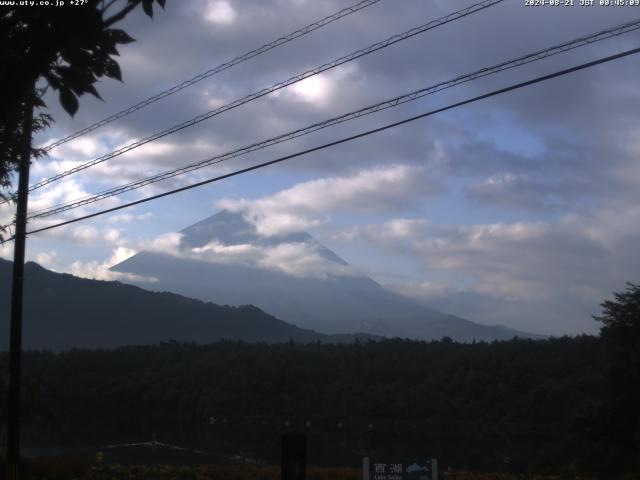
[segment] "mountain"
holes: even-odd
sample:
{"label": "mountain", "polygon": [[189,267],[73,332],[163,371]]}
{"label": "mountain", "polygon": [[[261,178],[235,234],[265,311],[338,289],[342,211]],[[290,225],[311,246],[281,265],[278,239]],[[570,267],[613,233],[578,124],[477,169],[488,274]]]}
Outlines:
{"label": "mountain", "polygon": [[[29,349],[49,349],[58,351],[78,347],[107,348],[126,345],[153,344],[168,341],[207,343],[222,339],[256,342],[285,342],[291,340],[303,342],[319,341],[324,342],[353,341],[354,336],[330,336],[299,328],[281,321],[253,306],[221,306],[166,292],[153,292],[119,282],[90,280],[49,271],[29,261],[25,267],[24,313],[23,324],[23,345]],[[0,331],[0,343],[2,350],[8,345],[12,262],[0,259],[0,310],[3,320],[3,327]]]}
{"label": "mountain", "polygon": [[359,273],[344,260],[305,232],[270,236],[260,235],[253,224],[246,220],[241,213],[222,211],[181,231],[177,241],[171,248],[143,251],[111,268],[115,271],[155,279],[154,284],[138,280],[131,283],[156,290],[165,290],[206,301],[232,305],[251,304],[291,324],[329,334],[365,332],[375,335],[421,339],[439,339],[446,335],[459,341],[509,339],[515,336],[529,337],[533,335],[499,326],[481,325],[428,307],[387,290],[370,278]]}

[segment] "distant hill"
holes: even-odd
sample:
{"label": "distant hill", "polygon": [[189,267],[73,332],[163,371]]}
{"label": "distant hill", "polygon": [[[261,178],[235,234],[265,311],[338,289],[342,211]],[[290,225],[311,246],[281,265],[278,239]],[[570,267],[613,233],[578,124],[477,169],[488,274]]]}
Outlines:
{"label": "distant hill", "polygon": [[[178,252],[143,251],[115,266],[112,270],[158,279],[155,283],[131,282],[145,288],[169,291],[205,301],[233,305],[251,304],[291,324],[328,334],[363,332],[381,336],[420,339],[439,339],[446,336],[458,341],[505,340],[516,336],[533,338],[538,336],[497,325],[482,325],[429,307],[385,289],[371,278],[359,273],[343,259],[305,232],[271,236],[260,235],[241,213],[222,211],[183,230]],[[273,258],[284,253],[289,254],[282,263],[285,269],[313,264],[306,276],[271,267]],[[253,256],[248,260],[237,252],[247,252]]]}
{"label": "distant hill", "polygon": [[[252,306],[229,307],[212,304],[171,293],[150,292],[137,287],[116,282],[97,281],[49,271],[30,261],[25,268],[23,343],[25,348],[62,350],[78,347],[107,348],[126,345],[153,344],[171,340],[186,342],[207,343],[222,339],[256,342],[285,342],[291,340],[302,342],[320,341],[325,342],[354,341],[355,335],[330,336],[299,328],[284,322]],[[8,346],[12,262],[0,259],[0,315],[3,320],[0,332],[0,351]],[[367,334],[357,337],[370,338]]]}

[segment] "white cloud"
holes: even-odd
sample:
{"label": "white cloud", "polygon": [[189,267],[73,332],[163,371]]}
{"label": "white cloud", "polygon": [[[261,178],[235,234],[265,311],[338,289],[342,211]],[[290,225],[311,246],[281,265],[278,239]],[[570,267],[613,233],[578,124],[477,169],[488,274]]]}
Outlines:
{"label": "white cloud", "polygon": [[[156,142],[147,143],[141,146],[136,148],[136,156],[147,156],[152,157],[161,156],[166,154],[175,152],[178,148],[178,145],[164,141],[154,141]],[[130,143],[138,142],[138,139],[132,139]]]}
{"label": "white cloud", "polygon": [[0,244],[0,258],[1,258],[12,261],[13,259],[13,243],[14,242],[10,241],[5,243]]}
{"label": "white cloud", "polygon": [[304,277],[316,277],[325,278],[328,276],[353,276],[358,274],[352,267],[335,262],[322,257],[316,246],[307,242],[284,243],[273,247],[267,247],[262,249],[263,256],[257,263],[257,265],[267,269],[278,270],[293,276]]}
{"label": "white cloud", "polygon": [[[92,136],[83,136],[61,145],[50,151],[49,157],[41,161],[32,162],[31,174],[34,180],[40,180],[66,171],[81,164],[110,152],[114,148],[118,148],[128,143],[129,138],[125,131],[120,129],[112,129],[107,128]],[[43,144],[45,145],[52,143],[60,138],[52,138]]]}
{"label": "white cloud", "polygon": [[121,246],[120,246],[113,250],[112,255],[108,261],[107,259],[106,266],[111,267],[120,263],[138,253],[133,249]]}
{"label": "white cloud", "polygon": [[317,218],[309,218],[310,214],[272,213],[257,213],[248,218],[256,227],[258,233],[265,236],[270,236],[303,231],[319,225],[324,222]]}
{"label": "white cloud", "polygon": [[214,263],[243,265],[277,271],[299,277],[316,277],[325,278],[332,275],[341,276],[353,276],[359,274],[352,267],[323,256],[322,247],[313,241],[290,242],[273,245],[256,245],[248,243],[236,244],[224,244],[216,239],[200,247],[187,247],[182,244],[182,234],[176,233],[170,233],[161,235],[140,245],[146,250],[178,257]]}
{"label": "white cloud", "polygon": [[193,254],[211,258],[215,261],[228,262],[242,261],[256,258],[256,254],[259,252],[259,248],[250,244],[242,244],[226,245],[214,240],[201,247],[195,247],[190,250]]}
{"label": "white cloud", "polygon": [[[193,155],[201,153],[201,141],[188,142],[172,141],[163,139],[142,145],[82,171],[35,192],[36,203],[30,200],[30,208],[37,209],[91,195],[84,191],[90,182],[101,184],[101,190],[106,186],[119,185],[145,177],[174,167]],[[46,160],[34,162],[32,169],[32,177],[35,182],[70,170],[93,160],[139,141],[150,132],[140,135],[131,135],[131,130],[115,129],[106,129],[95,136],[81,138],[64,144],[52,150]],[[70,182],[69,186],[62,190],[57,185]],[[96,186],[92,186],[90,190],[95,191]],[[113,203],[113,199],[105,201]],[[181,155],[177,157],[178,150]]]}
{"label": "white cloud", "polygon": [[[0,205],[0,225],[7,226],[4,230],[0,232],[2,234],[2,238],[6,239],[11,237],[14,232],[14,228],[12,224],[15,218],[15,207],[11,204],[5,203]],[[13,242],[10,241],[0,245],[0,257],[4,258],[8,258],[8,253],[12,248]]]}
{"label": "white cloud", "polygon": [[413,251],[415,239],[424,238],[432,227],[432,223],[425,219],[396,218],[380,224],[355,226],[344,230],[335,234],[334,238],[339,241],[357,242],[362,241],[370,242],[389,250],[407,253]]}
{"label": "white cloud", "polygon": [[[351,239],[358,235],[380,245],[418,258],[426,271],[438,270],[458,273],[465,276],[471,276],[477,280],[477,289],[510,298],[530,298],[535,295],[543,295],[548,288],[546,275],[538,268],[548,252],[545,248],[551,245],[554,228],[548,224],[515,222],[511,224],[501,223],[465,226],[455,225],[435,225],[427,222],[398,219],[386,223],[380,227],[371,226],[350,231]],[[577,240],[568,235],[561,240],[571,243]]]}
{"label": "white cloud", "polygon": [[82,245],[91,245],[95,243],[98,239],[98,231],[94,228],[90,226],[81,226],[75,228],[72,234],[74,241]]}
{"label": "white cloud", "polygon": [[52,269],[56,264],[57,252],[52,250],[51,251],[38,253],[36,256],[36,262],[42,266],[48,269]]}
{"label": "white cloud", "polygon": [[[73,237],[69,235],[70,226],[67,225],[54,228],[37,233],[38,238],[45,238],[63,240],[69,240],[73,242]],[[49,217],[41,218],[29,221],[28,225],[29,225],[28,229],[32,231],[51,226],[57,224],[60,220],[59,218]]]}
{"label": "white cloud", "polygon": [[157,282],[157,279],[153,277],[148,277],[126,273],[118,272],[110,270],[110,267],[128,258],[136,253],[135,250],[123,247],[118,247],[112,251],[110,258],[104,262],[92,261],[86,262],[76,261],[71,264],[70,269],[70,274],[80,277],[101,280],[111,281],[115,280],[122,281],[130,281],[150,283]]}
{"label": "white cloud", "polygon": [[326,178],[301,183],[272,195],[263,197],[253,201],[244,200],[224,199],[217,202],[217,206],[228,210],[245,212],[247,220],[254,224],[259,234],[266,236],[305,230],[326,221],[326,214],[337,211],[373,212],[390,211],[408,207],[426,195],[432,195],[443,190],[440,184],[432,178],[424,168],[410,165],[397,164],[389,166],[381,166],[358,172],[349,176]]}
{"label": "white cloud", "polygon": [[74,241],[81,245],[90,245],[95,244],[99,236],[98,232],[95,228],[88,226],[81,226],[75,228],[72,234]]}
{"label": "white cloud", "polygon": [[362,86],[362,79],[356,63],[347,63],[329,71],[308,77],[284,90],[275,92],[273,97],[279,97],[284,100],[288,100],[296,102],[302,102],[313,106],[317,108],[323,108],[331,106],[335,106],[335,102],[341,100],[341,94],[344,95],[344,84],[348,85],[352,90]]}
{"label": "white cloud", "polygon": [[208,2],[204,17],[208,21],[220,25],[228,25],[233,23],[236,17],[236,13],[234,9],[228,1],[220,0]]}
{"label": "white cloud", "polygon": [[105,231],[104,236],[104,240],[110,243],[113,243],[117,241],[120,237],[120,231],[114,228],[110,228]]}
{"label": "white cloud", "polygon": [[[555,249],[569,243],[579,252],[578,237],[583,236],[582,245],[600,246],[619,272],[629,272],[635,246],[629,240],[634,219],[623,213],[636,204],[640,175],[637,159],[640,148],[635,108],[640,90],[633,80],[635,63],[622,61],[606,69],[585,70],[579,82],[559,80],[557,85],[497,98],[488,105],[465,108],[452,116],[436,117],[369,138],[366,142],[346,144],[310,167],[284,166],[280,172],[323,172],[393,161],[423,161],[448,176],[453,186],[478,182],[477,189],[455,191],[441,203],[441,211],[454,213],[461,223],[479,223],[476,213],[486,225],[437,226],[406,219],[377,228],[377,241],[422,261],[426,274],[435,267],[460,277],[486,266],[488,273],[504,264],[519,281],[540,282],[537,262],[516,255],[529,241],[541,264],[549,265]],[[56,184],[32,194],[31,208],[46,206],[97,191],[96,184],[120,184],[206,155],[217,148],[245,145],[248,131],[261,138],[303,125],[467,72],[523,53],[521,43],[508,41],[516,35],[529,39],[532,51],[625,21],[626,10],[600,8],[561,12],[523,10],[518,2],[505,2],[503,15],[484,16],[476,27],[439,29],[420,38],[439,41],[409,41],[324,74],[318,79],[282,90],[278,99],[265,98],[224,115],[224,120],[184,130],[164,139],[178,147],[140,149],[70,178],[77,182],[55,193]],[[46,101],[57,120],[50,131],[61,137],[152,94],[150,84],[161,88],[183,81],[183,72],[204,70],[340,8],[307,0],[243,2],[210,0],[197,4],[176,1],[171,15],[162,15],[163,28],[159,29],[143,15],[131,18],[140,41],[121,50],[127,89],[116,82],[101,82],[100,91],[107,102],[101,103],[90,98],[73,121],[60,108],[55,92],[48,92]],[[50,160],[33,162],[32,171],[34,182],[168,126],[169,119],[184,120],[204,111],[208,102],[215,107],[302,70],[416,25],[416,19],[445,15],[451,2],[438,2],[436,13],[419,2],[384,2],[247,63],[118,122],[121,131],[108,126],[52,151]],[[312,228],[330,220],[335,211],[363,211],[371,199],[371,212],[393,212],[395,216],[412,217],[418,212],[405,210],[422,194],[400,182],[378,190],[399,196],[397,203],[364,193],[364,207],[350,198],[329,206],[308,187],[317,209],[289,198],[272,196],[284,206],[250,204],[264,235]],[[581,213],[571,227],[567,216],[554,233],[554,224],[527,238],[527,226],[519,233],[506,228],[518,219],[550,219],[547,206],[560,207],[554,214],[570,211],[566,203],[558,204],[558,189],[547,190],[547,180],[561,177],[598,185],[601,190],[572,205]],[[386,123],[447,101],[447,95],[429,98],[340,126],[340,131]],[[588,269],[575,279],[601,277],[591,264],[602,256],[594,253],[573,256],[575,263],[558,261],[557,270]],[[582,212],[615,195],[621,199],[618,211],[610,210],[610,218],[590,219]],[[193,201],[176,202],[173,217],[192,214]],[[484,91],[509,80],[501,77],[486,77],[478,88]],[[526,217],[510,212],[487,210],[486,205],[528,209]],[[539,66],[504,73],[510,78],[534,75]],[[277,174],[263,176],[261,189],[283,180]],[[561,67],[567,57],[561,56],[545,60],[547,68]],[[341,68],[360,68],[357,76],[338,78]],[[423,260],[419,253],[445,256],[441,262]],[[38,235],[60,238],[65,235],[61,228]],[[606,279],[615,277],[604,262],[600,262]],[[325,182],[331,196],[338,183]],[[604,42],[596,47],[607,51],[614,47]],[[548,275],[550,284],[557,284],[553,270]],[[136,220],[124,215],[113,223]],[[171,58],[175,68],[166,69],[166,58]],[[205,100],[201,93],[208,88],[213,93]],[[355,241],[364,230],[350,232]],[[615,80],[616,89],[601,88]],[[250,195],[230,188],[229,194]],[[478,30],[491,31],[493,35],[478,35]],[[139,247],[121,240],[116,245]],[[269,207],[262,217],[258,206]],[[319,107],[332,111],[320,116]],[[194,146],[208,145],[205,153]]]}
{"label": "white cloud", "polygon": [[145,242],[147,246],[146,247],[147,250],[155,251],[163,253],[173,254],[179,250],[181,243],[183,235],[179,233],[175,233],[170,233],[162,234],[154,238],[150,242]]}
{"label": "white cloud", "polygon": [[543,210],[547,211],[561,207],[568,197],[578,197],[580,189],[576,187],[575,181],[567,183],[556,178],[535,178],[530,175],[500,172],[486,178],[480,183],[471,186],[466,189],[468,198],[481,203],[510,208],[529,210]]}
{"label": "white cloud", "polygon": [[55,205],[75,200],[90,195],[84,188],[79,181],[74,178],[69,177],[37,190],[30,194],[29,199],[29,212],[32,213],[43,209],[47,209]]}
{"label": "white cloud", "polygon": [[97,139],[93,137],[84,136],[69,142],[67,148],[76,152],[84,156],[94,156],[102,152],[105,148],[101,142]]}
{"label": "white cloud", "polygon": [[147,213],[137,215],[128,213],[122,214],[113,215],[108,217],[107,222],[112,223],[128,223],[142,221],[150,219],[154,217],[154,214],[151,212],[145,212]]}
{"label": "white cloud", "polygon": [[[602,210],[590,215],[568,215],[555,222],[521,222],[466,225],[439,225],[428,222],[399,219],[379,225],[372,225],[351,229],[343,235],[343,239],[369,242],[385,250],[408,257],[421,267],[424,282],[407,282],[391,286],[397,291],[427,300],[449,297],[462,292],[478,296],[486,303],[491,299],[492,310],[483,305],[485,319],[506,316],[509,311],[511,326],[525,319],[530,329],[558,333],[592,330],[590,315],[598,313],[598,304],[613,292],[623,287],[626,281],[637,281],[640,261],[633,253],[635,245],[640,242],[640,207],[623,211]],[[470,308],[460,313],[476,318]],[[456,304],[445,305],[456,311]],[[526,323],[518,326],[526,330]],[[522,310],[516,314],[518,304]]]}
{"label": "white cloud", "polygon": [[307,103],[318,105],[323,105],[331,94],[332,90],[332,82],[327,77],[320,74],[309,77],[295,84],[291,87],[293,95]]}

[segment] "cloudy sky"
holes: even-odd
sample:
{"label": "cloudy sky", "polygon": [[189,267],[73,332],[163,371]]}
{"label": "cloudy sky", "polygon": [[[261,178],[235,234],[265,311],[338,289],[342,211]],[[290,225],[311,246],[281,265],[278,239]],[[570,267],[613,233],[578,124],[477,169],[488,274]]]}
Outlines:
{"label": "cloudy sky", "polygon": [[[628,281],[640,282],[640,203],[639,56],[634,56],[473,104],[358,140],[204,187],[28,238],[28,258],[58,271],[109,279],[108,267],[225,207],[248,213],[262,236],[306,230],[360,271],[393,290],[474,321],[547,334],[572,334],[598,331],[591,315],[599,313],[599,304]],[[507,1],[313,77],[33,192],[29,203],[34,211],[215,155],[519,56],[640,17],[640,8],[628,7],[567,7],[527,7],[522,0]],[[72,119],[62,112],[54,95],[47,100],[56,124],[37,138],[38,145],[49,143],[169,87],[356,2],[344,0],[168,0],[165,12],[157,12],[152,21],[138,11],[120,25],[138,41],[120,48],[124,83],[104,79],[98,88],[105,101],[82,97],[79,113]],[[467,0],[382,0],[375,5],[199,83],[149,107],[51,151],[50,158],[33,164],[33,183],[285,79],[474,3]],[[640,33],[636,31],[433,95],[186,175],[61,215],[59,219],[70,218],[289,154],[515,83],[640,45]],[[5,205],[0,211],[3,222],[13,217]],[[10,246],[3,246],[2,257],[11,258]]]}

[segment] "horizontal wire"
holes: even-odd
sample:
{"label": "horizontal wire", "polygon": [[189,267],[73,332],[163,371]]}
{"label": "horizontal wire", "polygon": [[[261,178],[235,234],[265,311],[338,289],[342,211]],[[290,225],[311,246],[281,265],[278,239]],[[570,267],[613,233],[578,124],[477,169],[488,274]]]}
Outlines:
{"label": "horizontal wire", "polygon": [[335,21],[377,3],[382,0],[363,0],[358,3],[343,9],[335,13],[264,45],[234,58],[181,83],[170,88],[82,129],[44,147],[43,150],[49,151],[61,145],[97,129],[107,124],[124,117],[151,104],[223,71],[300,37],[310,33]]}
{"label": "horizontal wire", "polygon": [[422,33],[478,12],[504,1],[505,0],[485,0],[461,10],[456,11],[418,27],[413,28],[401,34],[395,35],[385,40],[374,44],[295,76],[254,93],[247,95],[228,104],[222,106],[125,146],[112,152],[31,185],[29,191],[35,190],[60,179],[88,168],[118,156],[148,143],[197,124],[208,119],[301,81],[310,77],[352,61]]}
{"label": "horizontal wire", "polygon": [[227,160],[306,135],[325,128],[339,124],[406,103],[464,83],[537,61],[587,45],[640,29],[640,18],[636,20],[585,36],[488,67],[424,88],[366,107],[271,138],[222,154],[140,180],[67,202],[33,212],[26,218],[31,219],[46,217],[86,205],[155,183],[223,162]]}
{"label": "horizontal wire", "polygon": [[[528,86],[539,83],[571,73],[605,63],[635,54],[640,53],[640,48],[635,48],[616,54],[541,76],[465,100],[396,122],[318,146],[239,170],[189,185],[97,212],[37,229],[27,232],[28,235],[45,231],[85,220],[168,196],[239,175],[334,146],[364,137],[446,111]],[[14,238],[9,238],[1,243],[6,243]]]}

